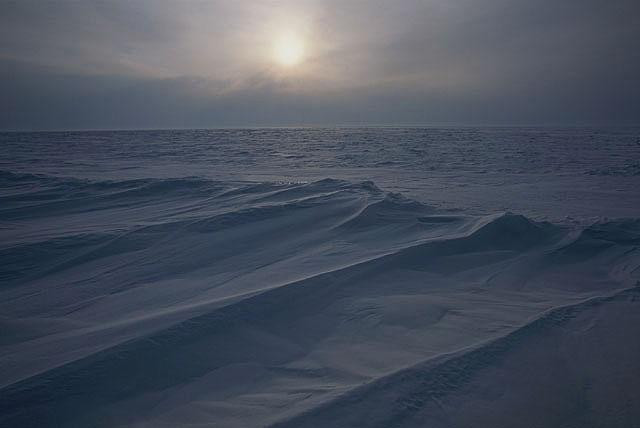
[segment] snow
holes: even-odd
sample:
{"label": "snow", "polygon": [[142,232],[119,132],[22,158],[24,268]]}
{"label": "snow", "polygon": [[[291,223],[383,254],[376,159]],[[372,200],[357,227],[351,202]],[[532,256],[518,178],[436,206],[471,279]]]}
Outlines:
{"label": "snow", "polygon": [[[628,170],[586,151],[581,169],[570,172],[559,162],[549,164],[558,174],[538,173],[536,181],[541,188],[572,182],[588,199],[577,205],[557,201],[552,191],[533,201],[530,187],[506,211],[494,206],[497,187],[464,170],[465,156],[451,158],[450,148],[439,154],[474,190],[439,194],[418,169],[368,170],[376,156],[379,162],[407,159],[402,149],[393,156],[368,155],[338,171],[327,165],[324,179],[313,168],[282,171],[278,179],[265,179],[278,166],[261,159],[248,166],[252,180],[229,172],[237,158],[196,142],[168,154],[151,145],[133,173],[121,145],[133,144],[131,133],[103,133],[98,158],[79,149],[63,163],[50,145],[64,152],[72,140],[94,141],[95,133],[73,133],[65,137],[51,134],[2,134],[17,149],[0,160],[0,262],[0,427],[169,427],[184,426],[241,427],[282,426],[301,427],[632,426],[639,418],[639,336],[640,218],[592,219],[598,212],[631,213],[617,195],[586,188],[596,180],[603,187],[613,178],[636,201],[638,175],[612,173]],[[278,138],[284,130],[250,131],[225,146],[222,130],[208,134],[229,150]],[[305,160],[307,148],[296,148],[283,141],[284,163]],[[597,131],[624,146],[635,131]],[[383,141],[406,131],[353,131],[352,140],[377,133]],[[513,137],[546,144],[539,131],[512,130]],[[414,197],[416,181],[421,181],[436,200]],[[586,130],[550,132],[558,138],[578,139]],[[288,138],[308,138],[312,130],[289,130]],[[181,177],[154,173],[162,169],[189,171]],[[30,161],[29,146],[43,148],[38,161]],[[320,145],[315,162],[332,162]],[[91,176],[93,162],[108,179]],[[451,207],[459,198],[473,193],[467,204]],[[510,150],[529,158],[530,146]],[[146,135],[172,140],[170,131]],[[507,189],[500,197],[507,204],[514,190]],[[485,156],[489,164],[500,156],[493,151]],[[406,187],[396,179],[413,175]],[[146,134],[133,133],[139,145]],[[443,183],[443,176],[434,173],[433,181]],[[612,174],[587,173],[605,168]],[[461,130],[460,143],[471,131]],[[499,141],[506,131],[492,133]],[[383,175],[383,180],[358,179]]]}

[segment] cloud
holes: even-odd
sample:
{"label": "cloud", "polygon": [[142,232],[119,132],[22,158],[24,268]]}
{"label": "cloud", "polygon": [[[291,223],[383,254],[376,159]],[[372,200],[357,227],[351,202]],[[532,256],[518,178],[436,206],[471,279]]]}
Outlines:
{"label": "cloud", "polygon": [[[562,2],[517,0],[338,1],[334,0],[280,1],[180,1],[154,0],[100,2],[91,0],[81,2],[24,0],[19,2],[0,2],[0,86],[4,100],[0,107],[0,128],[70,128],[203,127],[213,126],[378,123],[525,123],[529,124],[632,123],[640,122],[640,55],[635,45],[640,38],[638,1],[567,0]],[[281,70],[270,61],[270,44],[279,30],[293,28],[304,36],[310,48],[307,62],[296,71]]]}

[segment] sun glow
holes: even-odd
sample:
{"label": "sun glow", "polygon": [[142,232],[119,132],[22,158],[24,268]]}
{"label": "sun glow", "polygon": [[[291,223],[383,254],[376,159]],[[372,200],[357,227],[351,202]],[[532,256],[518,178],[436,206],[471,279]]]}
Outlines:
{"label": "sun glow", "polygon": [[281,65],[287,67],[292,67],[301,63],[304,58],[304,45],[301,39],[294,34],[286,34],[281,36],[276,41],[274,45],[274,60]]}

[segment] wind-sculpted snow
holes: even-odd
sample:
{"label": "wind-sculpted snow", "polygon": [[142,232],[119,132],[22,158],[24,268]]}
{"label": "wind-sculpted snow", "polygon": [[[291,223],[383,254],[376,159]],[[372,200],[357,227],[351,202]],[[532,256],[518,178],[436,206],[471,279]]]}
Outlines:
{"label": "wind-sculpted snow", "polygon": [[[640,287],[634,287],[607,296],[589,299],[579,303],[553,309],[503,337],[403,369],[358,388],[313,410],[285,422],[272,425],[279,427],[322,427],[331,426],[354,427],[459,427],[489,426],[496,427],[591,426],[623,426],[640,418],[640,409],[634,405],[640,397],[640,393],[635,382],[640,375],[640,362],[637,358],[640,347],[639,336],[621,335],[619,331],[640,321]],[[611,354],[606,357],[591,346],[604,345]],[[617,341],[622,336],[629,338],[622,347]],[[564,352],[554,352],[553,346],[560,346]],[[586,350],[593,355],[579,355],[580,350]]]}
{"label": "wind-sculpted snow", "polygon": [[[561,226],[510,213],[475,215],[434,207],[365,182],[325,179],[310,182],[224,181],[201,178],[141,179],[103,181],[3,171],[0,213],[0,294],[0,427],[173,427],[180,426],[243,427],[276,425],[303,426],[497,426],[485,400],[495,400],[494,411],[514,416],[504,393],[508,380],[525,377],[530,389],[517,384],[515,403],[521,411],[546,412],[544,404],[527,405],[525,398],[546,384],[546,374],[539,382],[514,362],[521,358],[541,372],[561,370],[569,355],[580,355],[583,372],[565,374],[568,384],[613,386],[607,375],[620,376],[622,369],[583,356],[602,347],[627,362],[629,380],[616,379],[627,402],[639,404],[633,386],[639,372],[630,357],[636,342],[606,340],[600,323],[637,335],[637,289],[633,289],[640,276],[640,222],[634,219],[599,222],[587,227]],[[544,366],[525,355],[566,341],[568,347],[556,359],[554,350]],[[588,393],[586,399],[595,418],[607,418],[599,406],[609,405],[602,394]],[[452,416],[449,406],[467,402],[468,414]],[[615,407],[623,421],[636,415],[632,410]],[[493,424],[470,423],[472,414]],[[587,342],[572,339],[574,334],[584,334]],[[558,413],[547,398],[550,414]]]}
{"label": "wind-sculpted snow", "polygon": [[[188,176],[218,180],[225,182],[232,180],[265,182],[294,181],[314,182],[329,177],[356,182],[371,180],[381,187],[436,206],[460,209],[477,214],[491,214],[498,210],[510,210],[534,219],[586,226],[603,217],[636,217],[640,199],[640,127],[527,128],[523,127],[439,128],[380,127],[372,128],[213,129],[207,130],[45,132],[31,133],[0,133],[0,170],[23,174],[49,174],[58,177],[78,177],[102,182],[107,178],[117,185],[140,187],[145,192],[150,190],[142,184],[150,177],[166,179]],[[169,179],[167,188],[177,185]]]}

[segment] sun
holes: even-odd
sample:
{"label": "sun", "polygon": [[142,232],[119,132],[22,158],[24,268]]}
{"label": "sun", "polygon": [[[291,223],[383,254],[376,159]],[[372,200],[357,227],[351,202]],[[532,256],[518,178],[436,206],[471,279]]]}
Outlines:
{"label": "sun", "polygon": [[300,37],[296,36],[295,34],[289,33],[280,36],[274,43],[274,58],[277,63],[285,67],[292,67],[301,63],[304,58],[305,50],[304,44]]}

